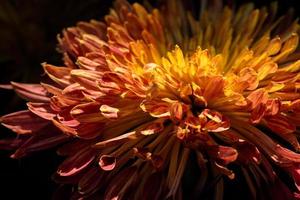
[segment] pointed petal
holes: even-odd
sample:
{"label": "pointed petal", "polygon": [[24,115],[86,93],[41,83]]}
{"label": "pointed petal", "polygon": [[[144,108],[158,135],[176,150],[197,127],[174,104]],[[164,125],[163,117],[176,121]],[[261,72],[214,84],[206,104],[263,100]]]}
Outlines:
{"label": "pointed petal", "polygon": [[89,165],[94,161],[95,157],[95,152],[89,148],[85,148],[87,149],[82,149],[82,150],[67,158],[58,168],[57,173],[61,176],[70,176],[78,173]]}
{"label": "pointed petal", "polygon": [[49,122],[37,116],[28,110],[23,110],[25,111],[21,111],[9,114],[1,117],[0,120],[2,124],[6,127],[19,134],[30,134],[38,131],[42,128],[46,126]]}
{"label": "pointed petal", "polygon": [[29,101],[36,102],[49,102],[50,100],[50,98],[48,97],[46,89],[41,85],[39,84],[27,84],[21,83],[11,82],[11,84],[18,95],[25,99]]}
{"label": "pointed petal", "polygon": [[29,102],[31,103],[27,103],[28,108],[31,112],[44,119],[48,120],[52,120],[55,116],[56,115],[52,109],[49,103],[33,103]]}

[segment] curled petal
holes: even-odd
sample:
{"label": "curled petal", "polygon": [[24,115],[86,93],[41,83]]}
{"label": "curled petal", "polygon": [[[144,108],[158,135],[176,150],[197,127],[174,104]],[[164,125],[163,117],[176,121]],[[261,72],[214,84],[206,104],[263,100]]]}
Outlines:
{"label": "curled petal", "polygon": [[230,179],[234,179],[235,177],[235,175],[233,171],[228,169],[227,167],[217,164],[219,163],[214,162],[214,164],[216,168],[218,171],[219,172],[225,175]]}
{"label": "curled petal", "polygon": [[267,107],[266,106],[265,104],[261,104],[256,107],[254,109],[251,113],[251,115],[250,122],[254,124],[258,124],[263,118],[266,112]]}
{"label": "curled petal", "polygon": [[102,64],[100,64],[96,62],[94,62],[94,61],[82,56],[80,56],[79,58],[78,56],[77,63],[80,67],[80,68],[88,70],[92,70],[94,71],[102,66],[100,65]]}
{"label": "curled petal", "polygon": [[70,79],[70,75],[71,69],[64,67],[58,67],[45,63],[43,63],[44,70],[48,75],[51,79],[60,85],[64,87],[65,87],[71,84]]}
{"label": "curled petal", "polygon": [[259,83],[259,82],[256,71],[252,68],[248,67],[246,67],[240,70],[239,75],[238,85],[234,86],[240,88],[241,92],[244,89],[252,90],[256,89]]}
{"label": "curled petal", "polygon": [[259,164],[261,160],[261,155],[259,151],[256,146],[244,140],[241,140],[241,139],[233,146],[237,149],[238,153],[238,157],[237,160],[244,164],[248,164],[252,162]]}
{"label": "curled petal", "polygon": [[202,113],[209,119],[210,119],[209,121],[205,123],[204,128],[204,129],[209,131],[210,132],[221,132],[229,129],[230,127],[230,122],[229,118],[226,117],[219,113],[215,111],[211,111],[207,109],[205,109]]}
{"label": "curled petal", "polygon": [[176,102],[172,104],[170,108],[170,116],[176,120],[181,120],[182,118],[183,112],[183,108],[181,104],[181,103]]}
{"label": "curled petal", "polygon": [[159,118],[162,117],[168,117],[170,116],[169,107],[168,103],[164,102],[154,101],[143,101],[140,106],[143,111],[145,112],[149,112],[151,116]]}
{"label": "curled petal", "polygon": [[164,126],[163,124],[164,120],[159,120],[155,121],[146,126],[146,128],[140,131],[141,134],[146,136],[158,133],[164,130]]}
{"label": "curled petal", "polygon": [[100,122],[104,120],[102,119],[106,119],[100,114],[101,108],[99,112],[100,104],[97,102],[91,102],[89,103],[80,104],[72,108],[72,109],[70,112],[72,116],[73,117],[77,120],[81,122],[91,122],[89,123],[96,122]]}
{"label": "curled petal", "polygon": [[101,131],[104,129],[105,125],[104,123],[81,123],[79,126],[75,127],[76,136],[82,139],[93,139],[101,135]]}
{"label": "curled petal", "polygon": [[75,81],[85,88],[97,91],[98,90],[97,83],[96,81],[101,78],[102,74],[102,73],[94,71],[90,71],[86,70],[77,69],[71,71],[70,74],[72,80]]}
{"label": "curled petal", "polygon": [[163,158],[161,156],[152,154],[148,149],[144,148],[133,148],[134,154],[136,156],[144,160],[150,161],[152,164],[156,169],[160,169],[162,167],[163,163]]}
{"label": "curled petal", "polygon": [[268,98],[268,96],[265,90],[263,89],[258,89],[254,91],[249,94],[247,98],[251,104],[250,107],[252,109],[256,108],[257,106],[261,104],[265,104],[267,102]]}
{"label": "curled petal", "polygon": [[226,165],[236,160],[238,156],[238,151],[235,149],[231,147],[223,146],[220,145],[217,145],[209,147],[208,153],[221,163],[225,165]]}
{"label": "curled petal", "polygon": [[292,151],[279,145],[276,145],[276,147],[274,149],[278,156],[280,162],[279,163],[280,165],[285,166],[285,165],[290,166],[294,163],[300,163],[300,154]]}
{"label": "curled petal", "polygon": [[95,152],[92,150],[88,148],[84,149],[82,149],[82,150],[67,158],[58,168],[57,173],[61,176],[70,176],[78,173],[85,168],[94,161],[95,157]]}
{"label": "curled petal", "polygon": [[114,119],[118,118],[118,114],[119,110],[120,109],[112,107],[108,105],[101,105],[100,110],[101,114],[105,117],[109,119]]}
{"label": "curled petal", "polygon": [[270,115],[273,116],[279,113],[281,107],[281,103],[279,99],[270,99],[272,100],[268,100],[266,104],[266,115]]}
{"label": "curled petal", "polygon": [[44,119],[48,120],[52,120],[56,115],[52,109],[49,103],[33,103],[29,102],[31,103],[27,103],[28,108],[31,112]]}
{"label": "curled petal", "polygon": [[116,161],[117,162],[115,157],[107,155],[102,155],[99,160],[99,166],[100,166],[102,170],[106,171],[110,171],[114,169],[116,165]]}

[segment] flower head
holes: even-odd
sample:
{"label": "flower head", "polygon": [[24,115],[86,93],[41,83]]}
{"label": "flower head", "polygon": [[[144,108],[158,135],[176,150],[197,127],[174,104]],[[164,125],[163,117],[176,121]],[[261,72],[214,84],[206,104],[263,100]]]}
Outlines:
{"label": "flower head", "polygon": [[[238,176],[244,176],[253,198],[262,183],[275,184],[287,189],[277,175],[278,170],[291,176],[297,186],[290,191],[298,192],[299,184],[300,148],[297,138],[300,113],[299,73],[300,65],[298,47],[298,38],[299,26],[296,21],[291,21],[290,13],[276,20],[276,4],[272,4],[270,8],[254,9],[252,4],[243,5],[237,10],[223,5],[218,1],[207,4],[202,1],[199,18],[185,10],[183,5],[178,1],[168,1],[158,9],[146,8],[136,3],[132,5],[122,0],[117,0],[114,7],[103,21],[79,22],[77,26],[66,29],[58,38],[65,66],[59,67],[44,63],[42,67],[52,82],[37,84],[11,83],[17,93],[29,101],[27,110],[7,115],[1,118],[2,124],[20,135],[17,139],[1,142],[8,147],[18,149],[12,156],[18,158],[35,151],[59,145],[58,154],[68,157],[59,167],[55,179],[64,183],[71,183],[78,188],[74,195],[78,197],[92,197],[97,194],[106,199],[137,199],[146,198],[163,199],[170,198],[181,199],[183,190],[190,192],[190,198],[200,198],[212,185],[215,189],[216,198],[223,195],[223,180],[236,178],[235,171],[236,165],[242,172]],[[194,184],[188,189],[183,188],[185,176]]]}

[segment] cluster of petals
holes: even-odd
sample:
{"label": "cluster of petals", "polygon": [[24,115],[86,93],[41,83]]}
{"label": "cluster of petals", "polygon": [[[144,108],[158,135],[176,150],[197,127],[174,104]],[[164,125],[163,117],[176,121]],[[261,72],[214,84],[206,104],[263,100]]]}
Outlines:
{"label": "cluster of petals", "polygon": [[235,165],[240,167],[253,198],[261,182],[276,183],[288,191],[277,175],[275,168],[292,177],[295,184],[293,198],[299,198],[300,184],[300,148],[298,140],[300,121],[300,50],[298,46],[299,25],[290,12],[278,19],[276,14],[277,4],[273,4],[267,8],[255,9],[252,4],[243,5],[237,9],[222,5],[220,1],[202,2],[198,18],[194,13],[187,11],[179,1],[166,1],[159,9],[153,8],[149,5],[130,4],[122,0],[117,0],[113,8],[103,21],[80,22],[74,27],[68,28],[58,37],[59,47],[63,55],[64,66],[56,66],[46,63],[42,64],[47,77],[41,84],[26,84],[12,82],[10,86],[19,95],[28,101],[28,109],[3,116],[0,123],[18,134],[17,138],[0,141],[1,148],[17,149],[11,157],[20,158],[36,151],[56,147],[59,155],[66,156],[65,160],[59,167],[53,178],[61,183],[72,184],[76,187],[73,198],[93,198],[98,195],[105,199],[162,199],[167,198],[182,199],[182,181],[190,166],[199,171],[195,186],[191,187],[191,198],[199,198],[210,181],[214,182],[217,177],[221,177],[215,185],[215,199],[221,198],[223,191],[223,178],[235,179],[235,173],[230,166]]}

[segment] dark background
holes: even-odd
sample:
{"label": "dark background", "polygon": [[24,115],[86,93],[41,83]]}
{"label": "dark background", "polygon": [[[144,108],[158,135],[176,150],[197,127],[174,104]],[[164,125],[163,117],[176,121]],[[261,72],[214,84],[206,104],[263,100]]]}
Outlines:
{"label": "dark background", "polygon": [[[85,0],[83,1],[73,0],[0,0],[0,84],[8,83],[11,81],[31,83],[35,83],[39,82],[43,72],[40,63],[47,61],[49,63],[56,65],[62,65],[61,56],[56,50],[57,41],[56,36],[64,28],[75,25],[79,21],[87,21],[91,19],[100,19],[107,13],[112,4],[112,0]],[[7,151],[0,151],[0,200],[35,199],[50,199],[57,186],[51,179],[51,175],[62,160],[63,159],[56,156],[54,149],[41,152],[20,160],[14,160],[8,157],[13,152]],[[24,109],[24,102],[11,91],[0,90],[0,115]],[[300,8],[297,0],[282,0],[280,3],[280,12],[284,13],[288,8],[293,7],[296,11],[296,16],[300,16]],[[6,137],[15,136],[10,131],[1,126],[0,129],[0,139]],[[256,6],[267,5],[272,1],[266,0],[255,0]],[[247,1],[236,1],[232,0],[232,2],[242,3]]]}

